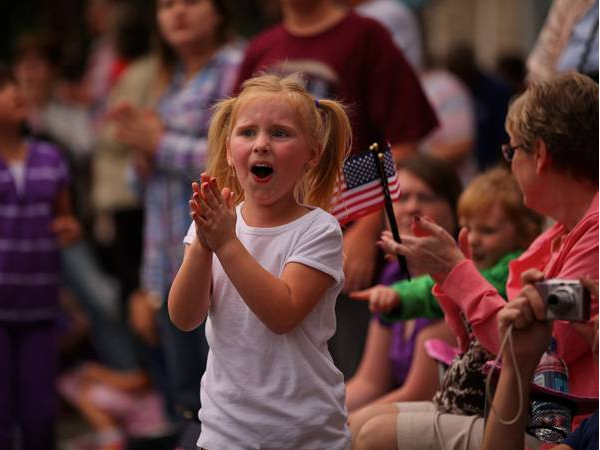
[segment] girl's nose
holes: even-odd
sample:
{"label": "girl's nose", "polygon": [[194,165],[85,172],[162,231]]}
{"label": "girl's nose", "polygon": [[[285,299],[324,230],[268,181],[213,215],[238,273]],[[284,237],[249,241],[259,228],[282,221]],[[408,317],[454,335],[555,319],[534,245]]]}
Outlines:
{"label": "girl's nose", "polygon": [[253,152],[258,153],[265,153],[269,151],[270,151],[270,144],[267,138],[266,137],[258,136],[256,140],[253,148]]}

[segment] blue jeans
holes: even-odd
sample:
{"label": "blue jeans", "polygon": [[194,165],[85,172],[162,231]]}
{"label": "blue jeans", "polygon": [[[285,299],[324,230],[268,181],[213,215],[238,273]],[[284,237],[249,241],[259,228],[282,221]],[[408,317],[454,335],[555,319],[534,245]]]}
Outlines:
{"label": "blue jeans", "polygon": [[171,406],[171,412],[175,414],[177,419],[196,417],[200,406],[200,380],[205,370],[208,353],[208,344],[206,340],[204,323],[194,330],[189,332],[184,332],[176,328],[171,322],[168,315],[166,296],[165,301],[159,313],[159,325],[161,344],[163,348],[166,370],[166,385],[168,402]]}
{"label": "blue jeans", "polygon": [[66,285],[74,294],[80,306],[90,321],[92,337],[92,342],[99,358],[102,362],[115,369],[126,371],[136,369],[138,365],[135,342],[128,328],[124,315],[124,309],[119,285],[113,278],[105,274],[99,265],[90,247],[83,239],[72,245],[64,248],[61,253],[64,279]]}

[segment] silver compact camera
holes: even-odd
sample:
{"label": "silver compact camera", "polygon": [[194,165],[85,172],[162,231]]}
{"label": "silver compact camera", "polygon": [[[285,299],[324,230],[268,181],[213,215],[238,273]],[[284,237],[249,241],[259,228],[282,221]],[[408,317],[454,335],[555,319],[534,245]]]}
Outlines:
{"label": "silver compact camera", "polygon": [[542,298],[547,306],[547,312],[546,316],[549,320],[578,321],[587,321],[590,319],[591,301],[591,296],[589,291],[577,280],[551,279],[534,283]]}

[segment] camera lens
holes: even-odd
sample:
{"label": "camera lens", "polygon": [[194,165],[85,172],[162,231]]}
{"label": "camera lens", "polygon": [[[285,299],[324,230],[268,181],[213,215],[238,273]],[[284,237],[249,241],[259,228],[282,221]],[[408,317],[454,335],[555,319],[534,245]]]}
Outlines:
{"label": "camera lens", "polygon": [[565,286],[559,286],[551,291],[548,295],[547,298],[548,309],[553,311],[557,316],[561,316],[565,314],[575,305],[576,297],[576,292],[571,287]]}

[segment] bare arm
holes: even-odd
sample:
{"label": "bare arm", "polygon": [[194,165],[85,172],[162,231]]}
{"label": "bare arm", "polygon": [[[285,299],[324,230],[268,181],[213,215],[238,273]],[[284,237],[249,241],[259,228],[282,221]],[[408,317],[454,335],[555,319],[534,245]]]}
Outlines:
{"label": "bare arm", "polygon": [[401,143],[393,145],[391,150],[395,161],[399,161],[400,160],[405,159],[413,155],[417,152],[417,146],[415,142],[408,142],[404,143]]}
{"label": "bare arm", "polygon": [[[529,382],[534,372],[540,357],[549,344],[552,332],[552,323],[545,320],[546,307],[537,290],[530,283],[544,276],[541,272],[531,270],[523,274],[524,287],[519,296],[507,303],[497,316],[499,332],[503,336],[512,331],[512,337],[514,353],[510,350],[510,345],[506,345],[502,355],[503,365],[494,398],[493,405],[486,426],[482,450],[522,450],[524,446],[524,438],[529,398]],[[509,421],[521,413],[513,424],[505,424],[500,420]],[[517,379],[519,374],[521,382],[520,393]],[[519,406],[519,398],[523,400]]]}
{"label": "bare arm", "polygon": [[393,380],[391,363],[388,355],[391,339],[391,330],[383,326],[376,320],[372,320],[369,326],[365,348],[357,372],[346,384],[346,402],[349,412],[353,412],[383,395],[388,392],[392,385]]}
{"label": "bare arm", "polygon": [[236,238],[236,239],[219,248],[215,252],[229,278],[236,288],[244,301],[257,317],[272,331],[277,334],[284,334],[292,330],[301,323],[314,307],[334,281],[329,275],[307,266],[297,263],[291,263],[287,264],[280,279],[263,268]]}
{"label": "bare arm", "polygon": [[194,329],[204,321],[208,312],[211,281],[212,259],[212,252],[203,247],[196,238],[191,245],[186,245],[183,261],[170,290],[168,301],[168,309],[170,318],[174,325],[184,331],[189,331]]}
{"label": "bare arm", "polygon": [[383,214],[381,210],[357,220],[344,234],[344,272],[346,277],[346,281],[344,291],[349,292],[367,288],[371,283],[375,269],[377,252],[376,243],[383,228]]}
{"label": "bare arm", "polygon": [[117,371],[97,363],[92,362],[87,364],[82,368],[80,376],[87,381],[103,383],[124,391],[133,392],[149,388],[152,386],[151,379],[146,371],[138,369],[126,372]]}
{"label": "bare arm", "polygon": [[59,241],[62,246],[67,246],[73,244],[81,238],[81,228],[78,220],[73,214],[71,196],[68,187],[64,186],[59,192],[55,204],[55,217],[51,224],[52,230],[56,234]]}
{"label": "bare arm", "polygon": [[473,148],[473,139],[464,139],[459,141],[450,143],[437,142],[432,145],[433,149],[433,155],[452,164],[459,164],[469,156]]}

